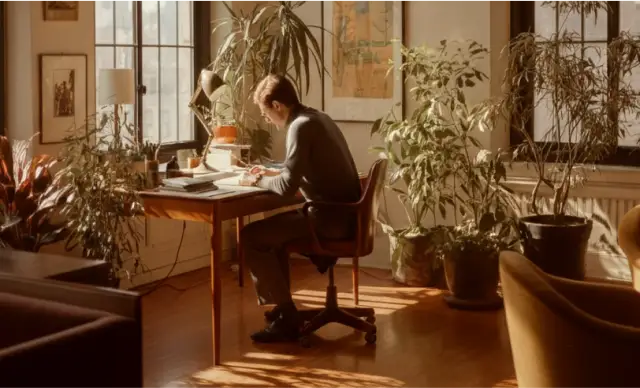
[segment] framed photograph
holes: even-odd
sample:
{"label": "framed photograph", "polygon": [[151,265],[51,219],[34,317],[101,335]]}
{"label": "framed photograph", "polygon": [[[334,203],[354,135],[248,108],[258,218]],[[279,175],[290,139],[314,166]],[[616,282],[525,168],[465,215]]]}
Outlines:
{"label": "framed photograph", "polygon": [[87,54],[40,54],[40,144],[47,144],[64,142],[64,138],[74,133],[75,129],[84,125],[87,118]]}
{"label": "framed photograph", "polygon": [[324,63],[329,73],[324,75],[323,101],[324,109],[334,120],[341,121],[372,122],[392,109],[396,111],[397,117],[402,117],[403,89],[403,80],[401,72],[396,70],[389,72],[391,59],[395,63],[401,63],[401,44],[403,40],[403,6],[401,1],[335,1],[323,3],[323,51]]}
{"label": "framed photograph", "polygon": [[79,17],[79,1],[43,1],[43,12],[44,20],[49,21],[78,21]]}

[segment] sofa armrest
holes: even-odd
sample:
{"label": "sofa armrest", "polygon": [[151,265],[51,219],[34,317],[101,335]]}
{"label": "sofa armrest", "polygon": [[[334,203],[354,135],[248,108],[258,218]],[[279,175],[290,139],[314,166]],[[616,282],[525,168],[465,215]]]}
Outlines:
{"label": "sofa armrest", "polygon": [[142,349],[141,328],[136,321],[116,316],[109,316],[55,333],[0,350],[0,386],[81,386],[142,387]]}
{"label": "sofa armrest", "polygon": [[640,328],[640,293],[628,286],[600,283],[576,281],[553,276],[549,276],[552,286],[560,293],[569,300],[577,307],[590,314],[606,321],[636,328]]}

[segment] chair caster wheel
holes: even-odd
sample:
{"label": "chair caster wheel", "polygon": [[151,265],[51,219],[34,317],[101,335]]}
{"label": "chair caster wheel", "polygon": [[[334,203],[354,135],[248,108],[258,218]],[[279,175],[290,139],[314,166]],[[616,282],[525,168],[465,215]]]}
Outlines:
{"label": "chair caster wheel", "polygon": [[376,320],[376,317],[374,316],[370,316],[366,317],[365,321],[371,324],[375,324]]}
{"label": "chair caster wheel", "polygon": [[299,338],[299,343],[302,347],[306,348],[310,348],[311,344],[310,343],[310,337],[308,336],[303,336]]}
{"label": "chair caster wheel", "polygon": [[367,344],[375,344],[377,339],[377,336],[376,331],[374,331],[366,333],[365,338],[365,342],[366,340]]}

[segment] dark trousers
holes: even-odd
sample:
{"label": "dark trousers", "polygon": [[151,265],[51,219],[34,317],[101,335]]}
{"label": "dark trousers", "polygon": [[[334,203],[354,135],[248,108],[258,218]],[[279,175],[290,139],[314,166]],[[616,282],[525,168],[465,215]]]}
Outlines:
{"label": "dark trousers", "polygon": [[[283,213],[246,225],[241,232],[241,239],[245,261],[249,268],[251,276],[255,286],[260,305],[271,304],[281,305],[292,302],[290,290],[289,258],[285,248],[288,243],[302,239],[311,239],[311,233],[307,219],[299,210]],[[331,236],[346,235],[346,225],[342,223],[331,227]],[[319,230],[320,237],[324,235],[323,230]]]}

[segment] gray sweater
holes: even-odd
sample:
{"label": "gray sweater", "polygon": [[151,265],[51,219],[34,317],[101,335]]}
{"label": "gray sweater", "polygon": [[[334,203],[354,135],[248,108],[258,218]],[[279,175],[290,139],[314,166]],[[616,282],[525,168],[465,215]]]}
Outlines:
{"label": "gray sweater", "polygon": [[299,189],[307,200],[316,201],[339,202],[356,202],[360,199],[361,191],[357,169],[346,141],[341,131],[332,119],[326,114],[309,107],[302,106],[292,111],[290,116],[286,141],[286,156],[281,174],[273,177],[264,177],[257,184],[261,187],[285,196],[294,195]]}

